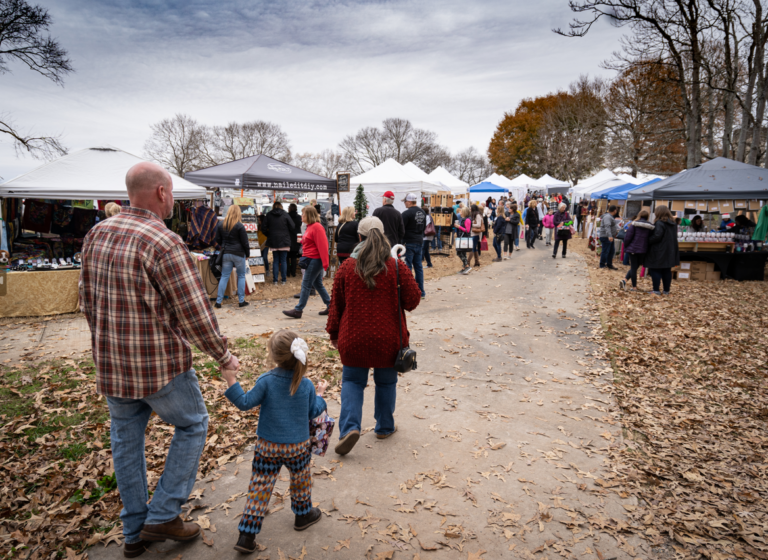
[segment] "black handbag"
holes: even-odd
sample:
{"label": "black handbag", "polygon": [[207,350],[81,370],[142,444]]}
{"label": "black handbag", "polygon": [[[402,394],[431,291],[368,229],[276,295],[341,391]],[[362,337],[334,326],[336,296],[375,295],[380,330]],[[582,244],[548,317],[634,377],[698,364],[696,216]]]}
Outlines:
{"label": "black handbag", "polygon": [[400,349],[397,355],[394,366],[395,370],[400,373],[405,373],[409,371],[417,369],[416,352],[407,346],[403,347],[402,334],[402,318],[401,301],[398,258],[395,258],[397,275],[397,289],[398,311],[398,320],[400,343]]}
{"label": "black handbag", "polygon": [[218,282],[221,278],[222,274],[223,262],[223,250],[220,250],[216,256],[209,260],[209,268],[211,272]]}

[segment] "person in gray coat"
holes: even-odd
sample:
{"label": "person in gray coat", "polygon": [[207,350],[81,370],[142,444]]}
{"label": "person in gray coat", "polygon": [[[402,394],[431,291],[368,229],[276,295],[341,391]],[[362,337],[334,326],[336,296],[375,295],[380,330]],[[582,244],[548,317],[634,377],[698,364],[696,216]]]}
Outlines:
{"label": "person in gray coat", "polygon": [[607,212],[601,217],[599,229],[599,236],[601,244],[600,268],[607,268],[613,270],[618,270],[613,265],[613,259],[615,252],[614,238],[618,235],[618,225],[615,219],[618,213],[618,207],[615,205],[610,205]]}

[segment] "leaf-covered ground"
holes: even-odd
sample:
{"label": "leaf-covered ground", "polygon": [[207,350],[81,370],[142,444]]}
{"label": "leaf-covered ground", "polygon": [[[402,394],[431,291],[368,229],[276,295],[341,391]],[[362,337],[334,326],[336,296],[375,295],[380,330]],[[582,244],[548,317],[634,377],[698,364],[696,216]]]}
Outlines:
{"label": "leaf-covered ground", "polygon": [[[661,297],[646,293],[618,291],[618,283],[625,273],[600,270],[594,255],[581,240],[575,248],[587,258],[595,303],[604,324],[598,338],[615,368],[614,393],[621,409],[625,443],[613,456],[616,474],[606,484],[617,492],[627,492],[639,498],[640,507],[632,513],[634,531],[642,533],[655,545],[669,538],[676,553],[685,558],[768,558],[768,459],[768,399],[765,379],[768,375],[768,282],[673,282],[670,296]],[[639,286],[644,292],[651,289],[647,278]]]}
{"label": "leaf-covered ground", "polygon": [[[23,362],[15,366],[0,365],[0,466],[3,483],[0,489],[0,558],[46,559],[80,557],[86,547],[97,543],[123,540],[119,516],[121,506],[111,460],[108,407],[104,398],[96,394],[94,365],[89,353],[79,359],[61,359],[35,364]],[[211,420],[206,446],[200,464],[200,478],[231,461],[255,439],[258,412],[241,412],[223,403],[226,384],[220,379],[217,365],[205,355],[196,353],[194,363]],[[146,433],[146,454],[150,490],[155,486],[162,472],[173,429],[153,414]],[[272,368],[267,362],[265,344],[270,333],[237,341],[233,350],[243,365],[240,380],[249,389],[259,374]],[[337,397],[341,371],[337,352],[330,347],[327,340],[309,339],[311,363],[319,365],[310,370],[309,377],[316,382],[323,377],[331,382],[327,398]]]}

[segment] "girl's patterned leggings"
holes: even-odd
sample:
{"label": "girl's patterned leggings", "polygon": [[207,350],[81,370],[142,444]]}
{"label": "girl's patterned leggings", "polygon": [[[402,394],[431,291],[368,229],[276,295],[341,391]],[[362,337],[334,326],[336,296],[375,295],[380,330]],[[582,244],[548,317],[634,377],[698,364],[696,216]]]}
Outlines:
{"label": "girl's patterned leggings", "polygon": [[290,486],[291,508],[295,515],[304,515],[310,512],[312,481],[310,466],[311,455],[309,441],[296,444],[280,444],[258,439],[255,446],[251,480],[242,518],[238,527],[239,531],[254,534],[260,533],[264,515],[266,514],[275,483],[282,466],[286,466],[290,472]]}

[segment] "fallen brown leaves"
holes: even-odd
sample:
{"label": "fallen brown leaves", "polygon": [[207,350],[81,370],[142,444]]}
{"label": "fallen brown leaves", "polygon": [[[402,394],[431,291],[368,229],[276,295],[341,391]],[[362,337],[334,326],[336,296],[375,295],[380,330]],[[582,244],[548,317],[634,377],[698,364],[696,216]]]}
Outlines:
{"label": "fallen brown leaves", "polygon": [[[89,353],[81,359],[60,359],[44,363],[22,362],[14,366],[0,365],[0,466],[3,482],[0,492],[0,558],[21,556],[27,560],[61,557],[71,560],[80,559],[88,546],[122,542],[122,528],[119,521],[120,503],[112,465],[109,414],[105,399],[95,393],[95,369]],[[194,354],[194,364],[210,417],[208,438],[200,463],[200,474],[211,482],[221,477],[240,452],[255,438],[258,411],[240,412],[223,398],[224,383],[220,380],[217,365],[205,355]],[[316,384],[321,377],[332,382],[325,398],[334,398],[339,394],[338,382],[341,372],[338,355],[325,340],[310,337],[309,376]],[[149,489],[153,489],[159,479],[174,429],[152,414],[146,435],[146,454]],[[232,351],[239,357],[242,367],[241,382],[248,390],[259,375],[273,367],[266,362],[265,337],[235,340]],[[204,501],[204,488],[197,488],[189,499]],[[205,515],[199,520],[208,531],[217,532]],[[212,536],[204,531],[203,543],[213,546]],[[200,503],[192,509],[208,506]]]}
{"label": "fallen brown leaves", "polygon": [[[669,536],[677,553],[689,558],[768,558],[765,528],[768,524],[768,471],[766,467],[768,404],[765,381],[768,376],[768,326],[765,309],[768,286],[767,282],[673,282],[670,296],[660,297],[640,292],[618,292],[618,280],[624,274],[597,270],[594,256],[580,244],[576,246],[587,257],[595,302],[603,320],[602,340],[615,369],[614,393],[621,408],[625,433],[623,442],[612,443],[610,449],[615,462],[615,474],[607,481],[596,481],[605,488],[626,495],[635,495],[641,503],[634,511],[628,508],[634,531],[643,533],[654,544],[660,544]],[[647,279],[640,284],[641,289],[650,289]]]}

